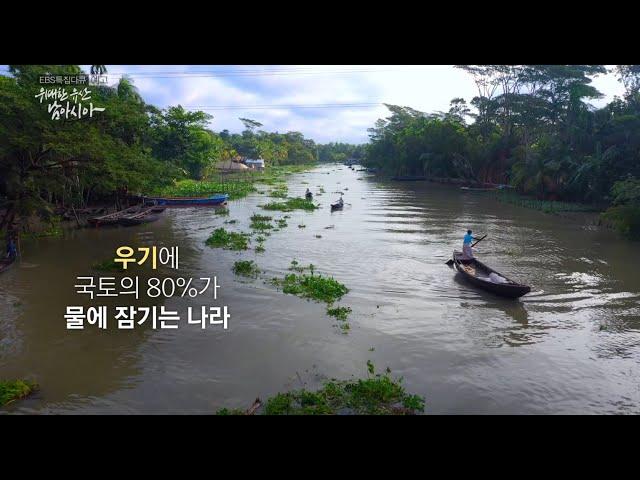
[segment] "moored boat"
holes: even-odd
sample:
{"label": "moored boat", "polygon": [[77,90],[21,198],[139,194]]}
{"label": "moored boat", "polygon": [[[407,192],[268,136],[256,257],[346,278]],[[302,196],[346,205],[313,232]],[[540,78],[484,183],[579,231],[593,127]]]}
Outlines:
{"label": "moored boat", "polygon": [[466,258],[462,252],[454,251],[453,256],[454,265],[457,271],[470,283],[485,290],[501,296],[512,298],[518,298],[530,292],[530,287],[511,280],[487,266],[475,258],[471,259]]}
{"label": "moored boat", "polygon": [[159,207],[150,207],[137,213],[122,216],[119,220],[119,224],[126,226],[132,226],[155,221],[159,219],[161,213],[154,211]]}
{"label": "moored boat", "polygon": [[149,197],[147,200],[156,202],[158,206],[210,206],[223,205],[227,203],[229,196],[228,194],[218,194],[205,197]]}
{"label": "moored boat", "polygon": [[124,216],[129,214],[138,213],[141,207],[138,205],[132,207],[105,215],[97,217],[93,217],[88,219],[89,224],[93,225],[97,227],[100,226],[115,225],[119,223],[120,218]]}
{"label": "moored boat", "polygon": [[342,210],[344,205],[344,203],[340,201],[331,204],[331,211],[338,210]]}

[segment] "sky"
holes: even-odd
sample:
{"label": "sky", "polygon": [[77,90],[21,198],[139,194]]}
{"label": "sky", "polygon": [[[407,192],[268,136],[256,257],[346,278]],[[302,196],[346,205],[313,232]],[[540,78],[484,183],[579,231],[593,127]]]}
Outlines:
{"label": "sky", "polygon": [[[239,117],[249,118],[261,122],[265,131],[298,131],[319,143],[335,142],[362,143],[368,141],[367,128],[372,127],[377,119],[387,117],[388,111],[381,103],[387,103],[408,106],[424,112],[448,111],[450,99],[461,97],[469,102],[477,94],[471,75],[450,65],[389,65],[263,65],[259,66],[243,65],[143,65],[107,65],[109,83],[117,82],[122,74],[128,74],[146,102],[161,108],[179,104],[191,110],[203,110],[212,115],[211,128],[215,131],[226,129],[233,133],[243,131],[243,125]],[[623,87],[611,73],[594,79],[593,84],[606,98],[593,102],[595,106],[601,106],[623,92]],[[221,110],[210,107],[227,107]]]}

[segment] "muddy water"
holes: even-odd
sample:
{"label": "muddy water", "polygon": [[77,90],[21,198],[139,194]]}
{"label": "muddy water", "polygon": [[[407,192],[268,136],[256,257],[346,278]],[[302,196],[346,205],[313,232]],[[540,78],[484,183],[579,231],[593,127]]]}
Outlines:
{"label": "muddy water", "polygon": [[[23,261],[0,276],[0,378],[29,378],[40,384],[41,390],[29,399],[9,405],[2,411],[12,413],[211,413],[222,406],[247,408],[257,396],[263,398],[288,388],[314,387],[326,377],[364,376],[370,358],[379,370],[389,367],[394,375],[402,376],[407,390],[425,396],[428,413],[640,413],[640,281],[637,245],[618,239],[613,233],[585,227],[580,219],[555,216],[499,203],[487,195],[424,183],[385,183],[342,166],[331,165],[288,177],[289,193],[302,195],[306,187],[317,193],[321,185],[327,192],[315,198],[323,207],[313,213],[293,212],[286,228],[267,237],[264,253],[226,251],[207,247],[203,242],[217,226],[249,232],[249,218],[267,198],[257,193],[230,204],[230,217],[214,215],[211,209],[168,210],[157,223],[130,228],[70,230],[64,239],[44,239],[23,243]],[[125,330],[88,328],[82,331],[68,331],[63,316],[67,305],[79,304],[73,285],[77,275],[96,274],[88,266],[110,257],[117,245],[180,246],[180,276],[218,276],[220,304],[228,305],[231,316],[228,330],[181,325],[178,330]],[[284,294],[267,283],[271,277],[284,275],[293,259],[336,277],[351,289],[339,304],[352,307],[349,333],[344,335],[325,314],[325,306]],[[517,301],[503,300],[469,286],[444,264],[468,227],[489,237],[477,247],[477,256],[503,274],[533,286],[532,293]],[[241,280],[231,272],[232,264],[238,259],[254,259],[265,272],[256,281]],[[202,302],[173,297],[162,304],[184,313],[188,305],[199,306]],[[331,213],[328,206],[344,191],[345,210]],[[227,219],[237,219],[236,225],[223,225]]]}

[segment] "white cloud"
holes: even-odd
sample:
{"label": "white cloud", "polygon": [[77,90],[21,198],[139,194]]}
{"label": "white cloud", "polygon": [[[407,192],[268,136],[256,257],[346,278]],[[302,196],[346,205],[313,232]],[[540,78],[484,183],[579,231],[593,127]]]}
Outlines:
{"label": "white cloud", "polygon": [[[132,78],[145,100],[161,108],[176,104],[200,106],[221,105],[268,105],[366,103],[391,103],[410,107],[427,112],[448,110],[450,99],[461,97],[469,101],[477,94],[473,79],[463,71],[450,65],[415,66],[355,65],[301,65],[279,66],[109,66],[109,73],[126,72],[137,75]],[[382,106],[307,109],[279,107],[264,109],[204,110],[215,116],[210,125],[216,130],[228,129],[233,132],[241,131],[243,126],[237,117],[248,117],[260,121],[268,131],[300,131],[306,136],[322,143],[331,141],[364,142],[368,139],[366,130],[379,118],[387,116],[387,110]],[[144,72],[200,72],[204,71],[231,72],[262,72],[262,75],[164,78],[141,76]],[[593,103],[600,107],[623,90],[612,74],[595,78],[593,85],[607,95],[604,99]],[[277,74],[286,69],[287,75]]]}

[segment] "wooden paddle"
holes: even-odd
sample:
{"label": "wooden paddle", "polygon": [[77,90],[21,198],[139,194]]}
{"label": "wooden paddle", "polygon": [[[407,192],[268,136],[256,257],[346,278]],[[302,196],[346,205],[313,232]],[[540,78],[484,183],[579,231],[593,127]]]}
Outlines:
{"label": "wooden paddle", "polygon": [[[487,234],[486,234],[480,238],[472,244],[472,248],[476,245],[481,241],[487,237]],[[450,267],[452,267],[454,263],[454,259],[450,259],[444,263]]]}
{"label": "wooden paddle", "polygon": [[487,234],[486,234],[480,238],[475,242],[472,245],[473,248],[476,245],[485,238],[487,237]]}

